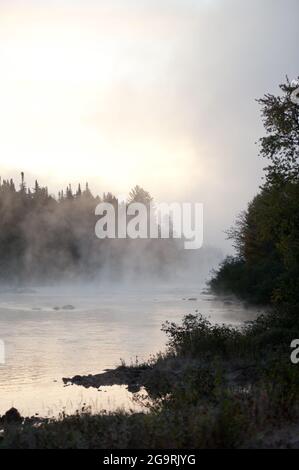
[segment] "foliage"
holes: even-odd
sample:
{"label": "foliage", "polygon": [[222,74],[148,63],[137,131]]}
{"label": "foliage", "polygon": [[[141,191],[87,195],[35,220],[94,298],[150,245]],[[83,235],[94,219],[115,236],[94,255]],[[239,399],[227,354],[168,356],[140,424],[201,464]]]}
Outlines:
{"label": "foliage", "polygon": [[261,155],[271,161],[266,170],[266,181],[260,192],[249,204],[247,209],[237,220],[235,226],[228,231],[228,237],[233,240],[233,244],[236,250],[236,256],[228,258],[224,261],[211,281],[211,287],[218,292],[229,291],[255,302],[268,304],[272,303],[279,304],[287,302],[297,303],[299,296],[299,139],[299,105],[291,101],[290,96],[294,89],[288,82],[280,87],[284,96],[267,95],[258,102],[262,105],[262,113],[267,135],[261,139]]}
{"label": "foliage", "polygon": [[[13,180],[0,180],[0,281],[7,283],[15,282],[48,281],[60,279],[72,280],[79,277],[89,280],[103,272],[110,281],[126,276],[139,276],[141,272],[150,276],[153,272],[160,277],[172,271],[172,264],[182,253],[176,240],[159,240],[98,239],[95,234],[95,226],[98,219],[95,215],[95,208],[99,202],[108,202],[117,207],[118,200],[111,192],[104,193],[102,197],[94,196],[86,183],[85,189],[81,189],[81,184],[74,192],[70,184],[64,191],[59,191],[57,199],[48,193],[48,187],[41,187],[37,181],[32,189],[27,186],[22,172],[20,188],[18,190]],[[151,196],[142,188],[137,185],[131,192],[128,202],[144,202],[148,205],[152,200]]]}
{"label": "foliage", "polygon": [[286,83],[279,85],[282,92],[282,96],[275,96],[271,94],[267,94],[258,101],[262,108],[262,115],[264,126],[266,131],[266,135],[260,139],[261,149],[261,156],[271,161],[266,168],[266,180],[267,184],[272,185],[280,184],[286,181],[298,181],[299,163],[299,105],[291,99],[291,95],[298,86],[291,84],[287,78]]}
{"label": "foliage", "polygon": [[[284,313],[273,310],[239,330],[225,326],[214,327],[200,315],[187,315],[180,324],[167,324],[162,328],[169,336],[169,353],[151,359],[148,368],[141,364],[134,365],[153,375],[147,390],[151,398],[146,397],[145,412],[136,413],[119,410],[112,413],[102,412],[96,415],[84,408],[71,416],[62,413],[59,419],[47,419],[35,424],[28,420],[21,423],[4,423],[0,439],[0,448],[76,448],[127,449],[150,448],[157,449],[262,447],[266,444],[272,446],[289,444],[275,441],[275,431],[281,427],[288,425],[299,417],[299,369],[290,362],[286,349],[289,344],[289,336],[294,337],[298,331],[299,323],[294,314],[295,310],[291,307]],[[273,435],[269,444],[262,435]]]}
{"label": "foliage", "polygon": [[217,324],[213,325],[204,317],[200,314],[189,314],[184,317],[181,325],[168,321],[163,324],[162,329],[167,335],[169,339],[168,346],[176,354],[181,355],[202,356],[206,354],[211,355],[214,357],[220,356],[224,358],[232,352],[240,337],[240,333],[237,329],[224,325]]}

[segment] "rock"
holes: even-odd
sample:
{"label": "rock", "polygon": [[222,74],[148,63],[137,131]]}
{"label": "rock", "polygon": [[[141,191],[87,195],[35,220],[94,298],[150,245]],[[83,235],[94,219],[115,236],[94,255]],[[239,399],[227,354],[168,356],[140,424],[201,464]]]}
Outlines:
{"label": "rock", "polygon": [[73,310],[76,308],[74,306],[69,304],[70,305],[65,305],[61,308],[64,310]]}
{"label": "rock", "polygon": [[73,378],[74,381],[81,381],[82,377],[79,375],[75,375]]}
{"label": "rock", "polygon": [[127,386],[127,390],[132,393],[136,393],[140,391],[140,385],[136,383],[129,383]]}
{"label": "rock", "polygon": [[20,423],[24,420],[23,419],[19,412],[16,408],[12,407],[12,408],[8,410],[2,418],[3,421],[10,424],[15,424]]}
{"label": "rock", "polygon": [[70,304],[66,304],[68,305],[65,305],[61,307],[57,306],[53,307],[54,308],[52,309],[57,311],[62,309],[63,310],[73,310],[76,308],[72,305]]}
{"label": "rock", "polygon": [[82,376],[78,375],[76,375],[72,378],[62,378],[63,381],[65,385],[77,384],[77,385],[81,384],[82,380],[83,380]]}
{"label": "rock", "polygon": [[197,301],[197,298],[194,297],[193,299],[192,297],[187,300],[192,301]]}
{"label": "rock", "polygon": [[127,385],[129,390],[133,392],[138,391],[142,382],[140,379],[141,375],[145,372],[151,368],[146,365],[143,367],[130,367],[120,366],[115,369],[109,369],[102,373],[94,375],[88,374],[90,375],[83,376],[77,375],[71,378],[62,378],[64,384],[70,384],[78,385],[82,386],[86,388],[93,387],[98,389],[103,386],[120,385]]}

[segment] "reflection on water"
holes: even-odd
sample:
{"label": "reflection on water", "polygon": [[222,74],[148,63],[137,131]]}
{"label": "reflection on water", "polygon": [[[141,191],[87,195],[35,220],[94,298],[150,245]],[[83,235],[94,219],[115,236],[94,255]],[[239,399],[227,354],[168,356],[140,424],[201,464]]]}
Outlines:
{"label": "reflection on water", "polygon": [[[37,413],[41,415],[57,415],[64,407],[67,412],[73,412],[82,407],[90,405],[96,411],[102,409],[111,410],[119,407],[138,409],[137,405],[132,402],[130,393],[123,386],[103,387],[99,390],[71,385],[65,387],[60,379],[78,374],[93,374],[119,365],[121,358],[128,362],[142,361],[165,347],[166,339],[164,333],[160,332],[161,325],[165,320],[178,321],[186,314],[198,311],[209,317],[211,321],[237,324],[245,320],[252,319],[257,313],[251,309],[246,309],[241,303],[216,298],[208,294],[201,294],[201,288],[155,288],[149,289],[138,289],[138,293],[131,288],[98,292],[80,289],[38,289],[34,291],[0,292],[0,338],[5,341],[6,363],[0,366],[0,414],[12,406],[17,407],[25,416]],[[76,307],[73,309],[61,309],[66,305]]]}

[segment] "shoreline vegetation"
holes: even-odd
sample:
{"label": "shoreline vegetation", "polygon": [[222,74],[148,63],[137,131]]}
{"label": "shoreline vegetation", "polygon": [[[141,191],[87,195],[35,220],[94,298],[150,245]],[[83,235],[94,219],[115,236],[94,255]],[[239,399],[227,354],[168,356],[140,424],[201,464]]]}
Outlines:
{"label": "shoreline vegetation", "polygon": [[298,430],[299,408],[299,365],[291,361],[291,342],[299,336],[299,153],[299,105],[291,99],[294,88],[288,80],[281,86],[282,96],[265,95],[260,101],[266,136],[261,139],[261,156],[268,160],[263,187],[229,232],[237,254],[225,260],[209,284],[214,292],[232,293],[248,301],[268,306],[268,311],[240,328],[224,325],[213,325],[199,313],[186,315],[180,324],[166,322],[162,327],[168,338],[167,350],[150,359],[146,364],[124,365],[94,376],[78,376],[63,379],[67,383],[91,387],[117,383],[126,384],[146,412],[137,413],[118,411],[93,415],[90,410],[84,408],[72,416],[61,415],[59,419],[24,421],[15,410],[1,418],[0,448],[84,448],[123,449],[152,448],[166,449],[197,448],[299,448]]}
{"label": "shoreline vegetation", "polygon": [[299,104],[291,99],[295,89],[288,79],[285,84],[279,85],[283,95],[275,96],[268,94],[257,102],[261,105],[263,122],[266,132],[266,136],[260,139],[260,155],[267,160],[268,164],[260,191],[248,205],[247,209],[239,215],[234,226],[227,231],[228,238],[232,241],[235,251],[235,256],[227,257],[222,263],[210,282],[211,289],[216,293],[228,292],[256,304],[273,305],[294,304],[299,302]]}
{"label": "shoreline vegetation", "polygon": [[290,362],[290,343],[298,332],[299,322],[294,320],[297,307],[282,311],[273,309],[239,329],[225,325],[213,325],[199,314],[185,316],[181,324],[165,323],[162,328],[168,337],[168,350],[153,357],[144,364],[121,365],[115,369],[106,371],[102,374],[64,378],[63,382],[88,387],[99,387],[104,385],[125,384],[134,394],[134,400],[144,407],[144,412],[117,411],[94,414],[86,407],[71,416],[62,413],[58,419],[29,418],[23,419],[16,410],[11,410],[1,418],[0,448],[104,448],[111,449],[122,448],[218,448],[299,447],[299,443],[291,432],[299,418],[299,367]]}

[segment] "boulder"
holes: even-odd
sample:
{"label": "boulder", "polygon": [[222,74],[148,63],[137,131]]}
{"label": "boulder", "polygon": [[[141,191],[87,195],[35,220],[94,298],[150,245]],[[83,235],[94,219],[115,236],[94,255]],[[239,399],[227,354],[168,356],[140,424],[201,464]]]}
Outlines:
{"label": "boulder", "polygon": [[2,421],[9,424],[17,424],[22,422],[23,420],[22,416],[16,408],[12,407],[6,412],[2,418]]}

